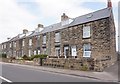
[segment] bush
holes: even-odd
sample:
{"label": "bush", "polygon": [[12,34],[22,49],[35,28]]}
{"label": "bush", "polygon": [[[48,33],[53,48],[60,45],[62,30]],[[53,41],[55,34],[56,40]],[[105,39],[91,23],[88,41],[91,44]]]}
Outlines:
{"label": "bush", "polygon": [[7,58],[7,54],[2,53],[1,57],[2,55],[2,58]]}
{"label": "bush", "polygon": [[35,58],[43,58],[43,59],[47,57],[47,55],[45,54],[41,54],[39,55],[35,55],[31,56],[31,58],[29,59],[33,60]]}
{"label": "bush", "polygon": [[35,58],[39,58],[43,59],[47,57],[47,55],[45,54],[41,54],[39,55],[33,55],[30,57],[29,57],[25,55],[22,57],[24,61],[25,60],[29,60],[30,61],[34,59]]}
{"label": "bush", "polygon": [[87,71],[88,69],[87,65],[83,65],[81,69],[83,71]]}
{"label": "bush", "polygon": [[24,59],[22,60],[29,60],[31,59],[27,56],[25,54],[22,58]]}

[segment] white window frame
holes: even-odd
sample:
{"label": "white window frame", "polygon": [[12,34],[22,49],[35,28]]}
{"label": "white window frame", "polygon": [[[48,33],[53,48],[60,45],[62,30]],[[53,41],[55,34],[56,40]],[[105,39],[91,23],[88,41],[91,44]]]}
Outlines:
{"label": "white window frame", "polygon": [[29,46],[32,46],[32,39],[29,39]]}
{"label": "white window frame", "polygon": [[44,35],[43,38],[43,44],[46,44],[46,35]]}
{"label": "white window frame", "polygon": [[16,49],[16,42],[14,42],[14,46]]}
{"label": "white window frame", "polygon": [[10,45],[9,43],[10,49],[12,47],[12,43],[10,41]]}
{"label": "white window frame", "polygon": [[68,49],[69,51],[69,46],[65,46],[64,49],[64,54],[65,58],[67,58],[67,54],[66,56],[67,53],[66,50]]}
{"label": "white window frame", "polygon": [[37,52],[38,51],[34,50],[34,55],[37,55]]}
{"label": "white window frame", "polygon": [[[56,47],[55,50],[55,55],[59,57],[60,56],[61,56],[61,53],[60,47]],[[60,50],[60,53],[57,52]],[[59,54],[60,54],[60,55],[59,55]]]}
{"label": "white window frame", "polygon": [[60,42],[60,32],[56,32],[58,33],[55,33],[55,42]]}
{"label": "white window frame", "polygon": [[72,56],[77,56],[77,51],[76,46],[71,46],[71,52]]}
{"label": "white window frame", "polygon": [[[88,44],[84,44],[83,47],[83,57],[91,57],[91,44],[89,42]],[[88,48],[85,46],[90,46]]]}
{"label": "white window frame", "polygon": [[38,49],[38,56],[41,52],[40,49],[39,51]]}
{"label": "white window frame", "polygon": [[23,38],[22,42],[22,46],[25,46],[25,42]]}
{"label": "white window frame", "polygon": [[4,45],[2,43],[2,49],[4,49]]}
{"label": "white window frame", "polygon": [[29,48],[28,55],[29,53],[29,58],[31,55],[31,50]]}
{"label": "white window frame", "polygon": [[6,44],[4,44],[4,48],[6,49]]}
{"label": "white window frame", "polygon": [[83,27],[83,38],[88,38],[92,35],[90,35],[91,30],[90,26],[87,26]]}

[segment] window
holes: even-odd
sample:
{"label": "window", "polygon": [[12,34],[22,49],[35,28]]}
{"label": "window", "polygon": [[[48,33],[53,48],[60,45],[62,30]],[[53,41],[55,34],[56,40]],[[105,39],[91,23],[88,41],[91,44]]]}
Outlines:
{"label": "window", "polygon": [[44,35],[43,38],[43,44],[46,44],[46,35]]}
{"label": "window", "polygon": [[25,46],[25,43],[23,38],[22,45],[23,46]]}
{"label": "window", "polygon": [[6,48],[6,44],[4,44],[4,48]]}
{"label": "window", "polygon": [[58,32],[59,33],[55,33],[55,42],[60,42],[60,33]]}
{"label": "window", "polygon": [[83,27],[83,38],[89,38],[90,36],[90,26],[85,26],[87,27]]}
{"label": "window", "polygon": [[31,55],[31,50],[29,50],[29,58]]}
{"label": "window", "polygon": [[14,47],[16,47],[16,42],[14,42]]}
{"label": "window", "polygon": [[83,51],[84,49],[83,53],[83,57],[90,57],[91,55],[91,44],[90,43],[88,44],[84,44],[83,47]]}
{"label": "window", "polygon": [[4,49],[4,46],[2,44],[2,49]]}
{"label": "window", "polygon": [[12,45],[12,44],[10,43],[9,45],[11,49]]}
{"label": "window", "polygon": [[35,49],[34,51],[34,55],[38,54],[37,53]]}
{"label": "window", "polygon": [[32,44],[32,39],[29,39],[29,46],[33,45]]}
{"label": "window", "polygon": [[77,56],[76,46],[72,46],[71,48],[72,54],[72,56]]}
{"label": "window", "polygon": [[38,56],[40,54],[40,50],[38,50]]}
{"label": "window", "polygon": [[66,46],[64,48],[64,55],[66,59],[69,55],[69,48],[70,47]]}
{"label": "window", "polygon": [[60,47],[56,47],[55,50],[56,56],[60,56]]}

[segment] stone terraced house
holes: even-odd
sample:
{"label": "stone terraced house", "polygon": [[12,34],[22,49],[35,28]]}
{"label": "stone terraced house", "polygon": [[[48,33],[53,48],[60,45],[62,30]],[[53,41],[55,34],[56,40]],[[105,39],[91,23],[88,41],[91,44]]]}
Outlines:
{"label": "stone terraced house", "polygon": [[[63,61],[64,66],[65,65],[66,65],[66,67],[78,69],[82,66],[85,64],[89,66],[94,66],[94,70],[95,69],[95,65],[93,65],[90,63],[88,63],[90,58],[94,60],[101,60],[96,66],[96,68],[98,64],[99,68],[101,66],[106,67],[112,64],[116,61],[116,50],[115,31],[115,27],[113,15],[111,2],[108,2],[108,6],[105,8],[91,13],[74,18],[72,18],[68,17],[64,12],[62,16],[61,17],[61,22],[45,27],[41,24],[38,24],[38,28],[37,28],[33,31],[29,31],[25,29],[23,30],[23,34],[19,34],[8,41],[6,42],[1,43],[2,51],[2,52],[7,54],[8,57],[13,56],[17,58],[21,57],[21,56],[25,55],[29,56],[39,54],[47,54],[48,56],[47,60],[45,61],[45,65],[50,65],[51,62],[55,64],[57,67],[57,63],[59,64],[58,66],[61,66]],[[65,60],[69,61],[65,64],[65,62],[64,64]],[[103,63],[100,65],[101,61]],[[86,60],[87,58],[87,62]],[[81,61],[82,59],[82,63]]]}

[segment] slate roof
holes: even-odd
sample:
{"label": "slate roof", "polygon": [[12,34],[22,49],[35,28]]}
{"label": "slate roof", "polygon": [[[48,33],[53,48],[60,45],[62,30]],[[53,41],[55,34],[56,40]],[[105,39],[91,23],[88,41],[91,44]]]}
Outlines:
{"label": "slate roof", "polygon": [[104,18],[110,17],[111,11],[113,9],[109,8],[104,8],[106,9],[102,9],[91,13],[87,14],[74,18],[73,17],[73,22],[70,23],[70,24],[63,26],[62,27],[61,22],[56,24],[54,24],[44,28],[44,30],[40,33],[44,33],[54,31],[60,29],[61,29],[72,26],[85,23],[92,21],[93,21]]}
{"label": "slate roof", "polygon": [[42,34],[53,31],[65,28],[76,25],[86,23],[92,21],[98,20],[104,18],[110,17],[110,16],[112,9],[110,8],[106,8],[99,10],[91,13],[80,16],[72,19],[73,21],[69,24],[62,26],[60,21],[60,23],[58,23],[42,28],[44,29],[40,32],[37,32],[33,31],[29,34],[27,36],[23,35],[23,36],[18,38],[17,36],[12,38],[11,40],[13,41],[14,40],[21,39],[25,37],[31,37],[37,35]]}

